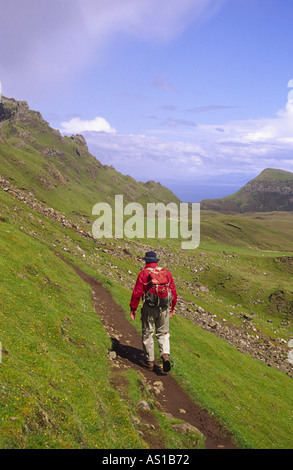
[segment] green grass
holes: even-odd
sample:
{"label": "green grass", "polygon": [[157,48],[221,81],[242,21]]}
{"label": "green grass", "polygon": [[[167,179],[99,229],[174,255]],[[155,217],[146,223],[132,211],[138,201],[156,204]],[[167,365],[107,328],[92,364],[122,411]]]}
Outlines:
{"label": "green grass", "polygon": [[183,421],[163,413],[161,409],[158,409],[154,394],[149,390],[145,378],[135,370],[129,369],[125,371],[120,371],[118,380],[119,384],[117,387],[122,397],[132,408],[136,406],[139,401],[144,400],[150,405],[150,409],[147,420],[152,422],[152,424],[143,422],[143,417],[140,416],[140,422],[138,427],[141,432],[145,433],[147,427],[149,436],[152,442],[162,443],[166,449],[205,449],[205,438],[195,430],[191,430],[186,433],[174,432],[173,425],[184,423]]}
{"label": "green grass", "polygon": [[280,372],[269,367],[247,355],[242,354],[234,349],[225,342],[211,334],[204,332],[186,320],[179,317],[174,317],[171,323],[172,356],[175,363],[174,374],[186,388],[193,398],[216,415],[229,429],[243,448],[270,449],[276,448],[289,449],[293,447],[293,408],[292,379]]}
{"label": "green grass", "polygon": [[[123,391],[113,389],[112,382],[113,377],[107,355],[111,347],[111,342],[92,306],[90,289],[74,272],[70,267],[54,255],[49,248],[58,241],[70,251],[62,253],[70,259],[77,244],[87,251],[87,242],[69,230],[60,227],[42,216],[38,215],[6,193],[1,193],[1,217],[0,230],[1,250],[0,271],[1,275],[0,296],[0,340],[2,348],[2,362],[0,366],[1,395],[0,416],[0,449],[36,448],[112,448],[148,448],[148,444],[139,433],[141,425],[136,425],[132,418],[137,412],[136,403],[147,395],[141,384],[141,377],[131,370],[126,373],[128,383],[125,400]],[[183,435],[173,430],[172,424],[179,422],[166,417],[155,405],[154,399],[149,393],[148,398],[154,402],[153,416],[156,422],[156,433],[167,448],[177,448],[204,447],[204,439],[193,433]],[[127,308],[128,290],[118,286],[115,291],[119,301]],[[109,288],[115,288],[116,283],[99,273],[98,278]],[[82,260],[72,259],[91,274],[97,274],[83,264]],[[61,252],[60,247],[53,247]]]}
{"label": "green grass", "polygon": [[1,259],[0,263],[1,281],[1,324],[2,362],[0,366],[1,394],[0,448],[101,448],[146,447],[129,418],[129,412],[111,386],[107,353],[111,342],[92,307],[89,287],[80,280],[67,265],[58,259],[48,249],[7,224],[3,222],[0,226],[1,234]]}
{"label": "green grass", "polygon": [[[0,368],[2,401],[1,424],[2,448],[43,447],[55,448],[103,447],[112,448],[145,446],[129,418],[129,411],[139,394],[136,379],[130,377],[131,401],[127,404],[111,387],[107,356],[110,341],[92,308],[89,289],[69,268],[49,251],[47,246],[58,245],[53,249],[62,252],[61,247],[67,247],[63,254],[90,274],[98,276],[112,293],[118,303],[122,305],[128,318],[131,283],[136,277],[126,277],[127,269],[137,274],[139,263],[132,258],[117,260],[109,254],[94,250],[93,242],[82,238],[68,229],[61,228],[42,216],[34,214],[28,207],[14,200],[10,195],[2,193],[2,215],[6,222],[0,223],[1,237],[1,337],[3,361]],[[175,316],[171,322],[171,340],[174,365],[173,373],[194,399],[216,415],[235,436],[240,446],[247,448],[292,448],[292,378],[238,352],[224,341],[198,328],[187,320]],[[258,271],[254,272],[250,263],[259,264],[262,259],[268,268],[282,269],[274,264],[274,256],[235,247],[229,250],[238,256],[227,258],[220,245],[207,245],[204,250],[182,254],[188,259],[193,258],[192,264],[201,262],[227,265],[228,258],[231,268],[236,262],[235,272],[245,268],[260,282]],[[175,277],[191,280],[194,275],[179,263],[174,263]],[[111,270],[108,263],[116,264],[125,278],[120,286],[116,277],[108,277]],[[171,432],[170,425],[161,416],[158,420],[161,427],[167,426]],[[136,254],[140,245],[137,240],[129,248]],[[204,296],[193,300],[202,305],[209,300]],[[178,439],[173,435],[168,440],[170,447]],[[85,260],[76,248],[77,244],[86,254]],[[188,294],[187,287],[178,293],[183,296]],[[136,327],[140,332],[140,322],[135,322]]]}
{"label": "green grass", "polygon": [[201,241],[233,247],[245,248],[251,250],[284,252],[289,251],[293,252],[293,242],[292,237],[293,219],[292,212],[253,213],[253,214],[236,215],[224,214],[212,211],[201,210]]}

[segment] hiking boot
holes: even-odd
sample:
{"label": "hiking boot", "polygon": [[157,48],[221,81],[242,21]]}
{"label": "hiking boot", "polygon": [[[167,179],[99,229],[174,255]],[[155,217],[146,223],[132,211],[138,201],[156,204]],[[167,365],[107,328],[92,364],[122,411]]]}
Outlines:
{"label": "hiking boot", "polygon": [[162,358],[163,362],[163,371],[165,372],[169,372],[171,368],[170,359],[170,355],[168,354],[163,354]]}
{"label": "hiking boot", "polygon": [[155,362],[153,361],[145,361],[141,363],[142,366],[147,369],[153,371],[154,369]]}

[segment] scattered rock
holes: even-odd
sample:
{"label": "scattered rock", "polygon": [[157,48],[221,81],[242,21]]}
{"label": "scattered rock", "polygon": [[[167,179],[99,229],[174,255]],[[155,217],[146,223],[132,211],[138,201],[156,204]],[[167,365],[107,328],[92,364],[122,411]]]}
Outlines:
{"label": "scattered rock", "polygon": [[144,400],[139,401],[136,405],[139,408],[145,411],[149,411],[153,408],[151,404],[150,404],[146,401]]}
{"label": "scattered rock", "polygon": [[109,359],[112,360],[116,359],[117,355],[115,351],[110,351],[108,354]]}
{"label": "scattered rock", "polygon": [[188,432],[193,432],[197,434],[198,435],[203,437],[203,435],[196,427],[191,425],[188,423],[181,423],[179,424],[174,424],[172,425],[173,429],[183,434],[185,434]]}
{"label": "scattered rock", "polygon": [[135,425],[139,425],[141,423],[139,419],[135,416],[131,415],[130,419],[131,417],[131,419]]}
{"label": "scattered rock", "polygon": [[293,350],[291,350],[288,355],[287,359],[289,363],[293,365]]}
{"label": "scattered rock", "polygon": [[242,317],[243,318],[246,320],[251,321],[253,320],[253,315],[251,314],[252,315],[247,314],[243,314]]}
{"label": "scattered rock", "polygon": [[76,232],[80,235],[95,240],[92,234],[75,223],[74,223],[68,219],[61,213],[57,210],[46,206],[37,200],[32,193],[28,193],[15,187],[11,183],[1,176],[0,177],[0,188],[5,191],[17,198],[28,206],[32,209],[50,219],[60,224],[64,227],[70,228]]}
{"label": "scattered rock", "polygon": [[153,389],[155,394],[158,395],[164,390],[164,386],[162,381],[155,381],[153,384]]}

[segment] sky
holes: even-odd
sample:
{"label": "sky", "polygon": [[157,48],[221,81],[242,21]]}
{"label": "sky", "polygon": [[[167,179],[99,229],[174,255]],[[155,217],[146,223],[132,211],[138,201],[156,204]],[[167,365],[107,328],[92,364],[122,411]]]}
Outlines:
{"label": "sky", "polygon": [[222,197],[233,193],[267,167],[293,171],[293,0],[0,0],[0,78],[3,96],[27,101],[31,109],[39,111],[52,127],[65,135],[83,134],[92,154],[104,164],[111,165],[121,173],[130,175],[138,181],[158,181],[170,188],[183,202],[198,202],[206,198]]}

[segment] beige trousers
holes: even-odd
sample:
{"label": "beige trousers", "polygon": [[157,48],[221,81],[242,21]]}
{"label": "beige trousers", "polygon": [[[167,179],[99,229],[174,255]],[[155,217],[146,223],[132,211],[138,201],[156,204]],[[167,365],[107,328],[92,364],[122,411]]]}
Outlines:
{"label": "beige trousers", "polygon": [[155,331],[155,333],[158,343],[160,356],[162,357],[163,354],[170,354],[169,327],[169,309],[162,310],[161,308],[151,307],[149,307],[145,302],[141,310],[142,332],[142,340],[143,348],[147,361],[155,361],[154,343],[154,339],[153,335]]}

